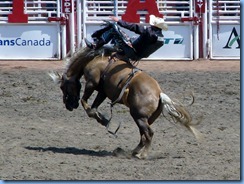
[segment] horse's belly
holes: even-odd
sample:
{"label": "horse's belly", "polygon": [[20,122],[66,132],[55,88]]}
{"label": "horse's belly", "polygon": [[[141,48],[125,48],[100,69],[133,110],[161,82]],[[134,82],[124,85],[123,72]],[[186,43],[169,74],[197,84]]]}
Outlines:
{"label": "horse's belly", "polygon": [[117,99],[118,98],[123,87],[124,86],[120,85],[120,82],[112,79],[111,80],[107,80],[104,84],[104,90],[108,98],[113,101]]}
{"label": "horse's belly", "polygon": [[[114,101],[119,99],[119,103],[122,103],[128,106],[140,104],[140,105],[144,104],[145,105],[155,103],[156,107],[158,102],[159,96],[161,89],[159,85],[155,79],[143,72],[139,72],[135,74],[135,75],[129,82],[125,89],[123,89],[124,85],[127,85],[125,81],[126,77],[116,77],[118,76],[111,77],[107,80],[105,81],[104,86],[104,92],[105,90],[107,96],[110,100]],[[119,98],[121,95],[121,99]]]}

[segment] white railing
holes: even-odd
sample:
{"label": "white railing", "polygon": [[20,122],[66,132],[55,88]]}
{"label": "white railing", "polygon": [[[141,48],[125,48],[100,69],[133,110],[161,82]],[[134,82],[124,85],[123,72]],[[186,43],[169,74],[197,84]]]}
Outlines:
{"label": "white railing", "polygon": [[102,19],[103,20],[109,19],[109,15],[115,15],[115,5],[114,1],[108,0],[101,1],[93,0],[86,0],[84,4],[84,9],[86,13],[85,22],[88,22],[93,23],[98,21],[99,23]]}
{"label": "white railing", "polygon": [[0,1],[0,22],[2,21],[7,22],[8,18],[8,13],[9,15],[12,11],[12,1],[10,0],[8,1]]}
{"label": "white railing", "polygon": [[[105,0],[101,1],[97,0],[87,0],[85,2],[84,9],[87,14],[85,21],[87,23],[94,23],[99,22],[102,20],[108,20],[109,15],[115,15],[121,17],[124,13],[128,4],[128,0]],[[168,24],[169,23],[180,23],[182,17],[193,17],[193,8],[192,1],[188,0],[156,0],[158,6],[159,12],[163,14]],[[227,0],[214,0],[212,1],[208,0],[210,15],[211,13],[211,21],[217,21],[215,20],[224,21],[230,21],[234,20],[239,21],[240,19],[240,1],[232,0],[233,1]],[[145,15],[149,12],[141,10],[137,12],[140,14],[142,24],[145,21]]]}
{"label": "white railing", "polygon": [[26,14],[28,14],[29,19],[27,20],[32,21],[47,21],[48,17],[55,17],[59,16],[60,12],[60,8],[59,1],[57,0],[48,0],[50,1],[38,0],[35,1],[31,0],[25,0]]}
{"label": "white railing", "polygon": [[[55,17],[59,17],[60,13],[60,1],[58,0],[34,0],[36,1],[30,0],[24,0],[24,13],[27,14],[28,14],[28,20],[29,22],[38,21],[43,21],[47,22],[48,18],[49,17],[53,16]],[[8,15],[12,13],[13,1],[9,0],[10,1],[3,1],[1,0],[0,3],[0,22],[7,22],[8,18]]]}
{"label": "white railing", "polygon": [[210,6],[210,14],[209,14],[211,23],[212,22],[240,22],[240,1],[232,0],[212,0],[209,6]]}
{"label": "white railing", "polygon": [[[209,0],[209,23],[208,21],[209,29],[209,34],[208,49],[209,57],[212,59],[240,59],[240,48],[238,48],[240,39],[240,1],[232,0]],[[228,43],[230,42],[227,40],[231,38],[236,38],[234,39],[232,44],[236,44],[232,48],[231,46],[227,49],[226,50],[224,46]],[[233,29],[235,30],[234,34],[232,33]]]}
{"label": "white railing", "polygon": [[157,1],[158,3],[159,12],[163,14],[165,19],[167,22],[168,23],[177,23],[181,22],[181,18],[183,17],[187,17],[192,16],[192,1],[188,0],[163,0],[165,1],[160,0],[162,1]]}
{"label": "white railing", "polygon": [[[84,3],[84,11],[87,16],[85,17],[84,18],[85,23],[94,23],[101,22],[101,20],[109,20],[109,15],[114,15],[120,17],[125,13],[127,7],[128,1],[129,0],[99,0],[86,0]],[[191,0],[158,0],[156,1],[160,13],[163,14],[167,22],[172,23],[180,23],[182,17],[187,17],[191,16],[192,12],[192,5]],[[141,23],[145,23],[145,15],[149,13],[146,11],[141,10],[136,13],[140,14],[140,21]]]}

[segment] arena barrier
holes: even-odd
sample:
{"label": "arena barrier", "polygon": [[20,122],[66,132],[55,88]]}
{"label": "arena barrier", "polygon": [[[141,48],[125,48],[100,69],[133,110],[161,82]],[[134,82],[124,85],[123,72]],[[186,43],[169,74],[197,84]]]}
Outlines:
{"label": "arena barrier", "polygon": [[[82,4],[83,15],[82,23],[83,25],[82,36],[91,39],[90,35],[96,30],[98,29],[103,20],[109,20],[108,16],[112,14],[124,20],[145,24],[148,23],[148,14],[154,14],[163,17],[169,26],[169,31],[163,31],[165,38],[165,45],[156,52],[151,55],[149,59],[170,60],[189,60],[201,58],[209,59],[240,59],[240,1],[221,0],[149,0],[142,1],[138,0],[118,0],[112,1],[106,0],[100,1],[88,0],[84,0]],[[135,34],[128,31],[124,30],[128,35],[133,36]]]}
{"label": "arena barrier", "polygon": [[60,35],[61,29],[60,22],[49,22],[48,19],[50,17],[60,17],[61,14],[60,9],[60,4],[58,0],[50,0],[46,1],[38,0],[35,1],[31,0],[12,0],[4,1],[0,0],[0,59],[34,59],[32,60],[41,59],[61,59],[61,39]]}
{"label": "arena barrier", "polygon": [[213,0],[209,5],[209,41],[208,50],[210,59],[240,59],[240,1],[231,0],[233,1],[225,0]]}
{"label": "arena barrier", "polygon": [[[202,58],[209,59],[240,59],[240,1],[218,0],[112,0],[11,0],[0,1],[0,59],[61,59],[72,54],[79,48],[85,46],[83,39],[86,38],[91,39],[91,34],[96,30],[100,28],[100,24],[105,20],[109,20],[109,15],[114,15],[120,18],[131,22],[140,23],[144,25],[148,24],[150,14],[165,18],[165,22],[168,24],[169,30],[163,32],[165,41],[165,45],[149,57],[150,60],[190,60]],[[137,35],[127,30],[123,29],[131,38]]]}

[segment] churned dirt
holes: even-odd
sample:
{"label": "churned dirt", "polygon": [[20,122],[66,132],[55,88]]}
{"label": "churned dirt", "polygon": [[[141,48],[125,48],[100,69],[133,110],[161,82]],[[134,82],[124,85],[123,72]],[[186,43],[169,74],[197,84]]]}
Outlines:
{"label": "churned dirt", "polygon": [[[62,94],[59,86],[54,84],[46,72],[53,70],[63,72],[63,61],[0,61],[0,115],[0,180],[7,180],[240,180],[240,61],[141,61],[138,66],[157,80],[166,93],[172,98],[176,98],[185,93],[193,91],[195,96],[195,103],[188,108],[194,117],[204,116],[197,128],[205,137],[200,143],[185,129],[169,122],[161,115],[154,123],[152,127],[155,132],[148,159],[142,160],[113,155],[113,151],[119,147],[125,150],[132,150],[139,142],[139,132],[129,113],[127,108],[121,105],[115,105],[113,112],[112,125],[122,124],[117,134],[117,138],[108,133],[106,129],[94,120],[89,118],[81,107],[71,112],[66,110],[62,101]],[[110,110],[109,101],[104,101],[99,110],[110,117]]]}

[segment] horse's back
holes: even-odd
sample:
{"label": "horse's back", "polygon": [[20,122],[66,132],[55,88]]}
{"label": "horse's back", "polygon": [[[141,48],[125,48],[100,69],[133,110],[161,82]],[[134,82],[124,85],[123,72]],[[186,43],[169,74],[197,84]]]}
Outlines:
{"label": "horse's back", "polygon": [[[161,90],[161,89],[158,83],[155,79],[145,72],[139,69],[129,65],[126,62],[118,60],[114,65],[110,67],[110,69],[106,72],[105,83],[105,88],[108,89],[110,88],[110,91],[113,87],[114,92],[116,89],[121,90],[123,87],[127,82],[129,83],[127,88],[130,90],[136,91],[140,91],[140,93],[147,94],[147,93],[154,94],[158,97]],[[127,79],[131,77],[131,81]]]}
{"label": "horse's back", "polygon": [[161,91],[161,89],[158,83],[155,79],[145,72],[144,71],[140,71],[131,81],[131,86],[137,90],[140,90],[140,92],[145,93],[152,93],[159,94]]}

